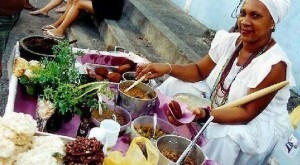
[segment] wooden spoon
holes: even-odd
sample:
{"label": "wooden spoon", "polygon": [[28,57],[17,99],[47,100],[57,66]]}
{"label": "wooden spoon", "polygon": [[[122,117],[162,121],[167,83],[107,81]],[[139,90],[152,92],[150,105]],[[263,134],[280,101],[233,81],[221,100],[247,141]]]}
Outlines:
{"label": "wooden spoon", "polygon": [[282,88],[288,84],[290,83],[288,81],[284,81],[279,83],[278,83],[268,87],[252,93],[241,98],[232,102],[225,104],[219,107],[213,109],[219,109],[223,108],[236,107],[245,104],[254,100],[262,97],[266,95],[276,91]]}
{"label": "wooden spoon", "polygon": [[136,81],[126,89],[125,88],[125,92],[127,92],[135,86],[141,82],[146,78],[147,74],[145,74],[145,75],[141,77],[141,78]]}

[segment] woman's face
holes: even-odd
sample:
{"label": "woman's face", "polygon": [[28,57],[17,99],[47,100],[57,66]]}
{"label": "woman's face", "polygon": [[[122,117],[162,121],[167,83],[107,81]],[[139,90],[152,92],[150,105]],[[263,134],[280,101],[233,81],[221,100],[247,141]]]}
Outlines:
{"label": "woman's face", "polygon": [[272,31],[272,29],[275,25],[271,15],[270,14],[267,8],[263,3],[258,0],[246,0],[242,7],[240,11],[240,14],[238,18],[238,25],[240,30],[241,38],[244,42],[252,43],[254,42],[258,42],[264,40],[268,40],[271,35]]}

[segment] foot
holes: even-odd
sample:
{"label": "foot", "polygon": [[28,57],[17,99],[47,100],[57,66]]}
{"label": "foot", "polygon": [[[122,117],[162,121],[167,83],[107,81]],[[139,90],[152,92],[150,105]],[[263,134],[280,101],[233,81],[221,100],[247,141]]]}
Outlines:
{"label": "foot", "polygon": [[32,11],[34,11],[38,9],[38,8],[35,7],[28,2],[29,3],[25,3],[24,8],[25,9]]}
{"label": "foot", "polygon": [[62,6],[64,7],[61,7],[55,10],[57,13],[64,13],[66,10],[66,6]]}
{"label": "foot", "polygon": [[36,16],[44,16],[48,17],[48,13],[42,10],[35,10],[37,11],[33,11],[28,14],[30,14]]}
{"label": "foot", "polygon": [[44,35],[52,38],[59,39],[64,39],[65,37],[65,35],[63,34],[56,34],[55,31],[57,29],[51,29],[53,30],[48,30],[43,32]]}
{"label": "foot", "polygon": [[44,31],[47,31],[52,29],[56,29],[56,27],[52,25],[46,25],[42,27],[43,32]]}

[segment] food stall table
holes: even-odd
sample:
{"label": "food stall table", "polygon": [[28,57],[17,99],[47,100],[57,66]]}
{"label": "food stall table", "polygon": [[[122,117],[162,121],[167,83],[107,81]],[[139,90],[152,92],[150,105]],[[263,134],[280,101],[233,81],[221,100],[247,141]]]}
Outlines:
{"label": "food stall table", "polygon": [[[36,117],[36,113],[37,99],[27,95],[25,91],[22,90],[20,85],[18,82],[18,78],[13,75],[11,75],[9,86],[9,94],[5,112],[20,112],[24,113],[29,114],[35,119]],[[75,138],[80,121],[80,116],[75,115],[70,122],[64,123],[60,129],[54,134]],[[157,114],[159,118],[166,120],[166,116],[162,106],[163,105],[169,102],[172,98],[169,97],[163,94],[158,91],[156,91],[158,95],[158,99],[159,105],[152,110]],[[126,132],[118,138],[117,144],[111,150],[117,150],[125,154],[130,144],[130,137],[128,132],[129,128]],[[182,136],[186,137],[190,139],[192,137],[192,133],[186,124],[182,126],[176,127],[178,134]],[[150,62],[145,59],[140,59],[141,57],[137,57],[133,55],[129,58],[136,58],[135,60],[139,62]],[[19,56],[18,48],[18,44],[17,42],[13,53],[15,56]],[[208,160],[205,164],[214,164],[213,161]],[[83,50],[87,51],[91,52],[91,50]],[[83,51],[82,49],[75,49]]]}

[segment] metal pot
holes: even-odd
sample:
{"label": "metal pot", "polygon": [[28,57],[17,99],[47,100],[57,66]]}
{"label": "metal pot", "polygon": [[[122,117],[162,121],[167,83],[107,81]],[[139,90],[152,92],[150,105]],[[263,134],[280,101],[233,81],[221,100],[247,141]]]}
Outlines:
{"label": "metal pot", "polygon": [[21,39],[19,43],[20,43],[20,48],[19,46],[21,58],[22,57],[28,60],[39,60],[43,57],[52,58],[54,58],[53,51],[52,49],[54,45],[57,45],[59,41],[55,39],[45,36],[33,35],[35,36],[28,36]]}
{"label": "metal pot", "polygon": [[[161,165],[176,165],[176,163],[170,160],[162,154],[162,151],[165,150],[176,152],[176,153],[181,154],[191,142],[191,140],[187,139],[187,138],[175,135],[165,135],[157,139],[157,141],[156,146],[159,151],[159,160],[158,164]],[[205,160],[205,156],[203,152],[199,146],[197,145],[195,145],[191,151],[191,152],[189,155],[189,156],[192,160],[196,161],[196,165],[201,165],[203,164]]]}
{"label": "metal pot", "polygon": [[154,89],[150,86],[146,84],[142,83],[140,83],[137,85],[135,86],[138,88],[143,92],[147,93],[149,90],[149,94],[148,95],[152,98],[150,99],[142,99],[136,98],[129,96],[122,91],[121,89],[123,89],[128,87],[135,81],[131,80],[126,80],[128,81],[123,81],[119,83],[118,87],[119,93],[119,97],[118,101],[119,105],[128,111],[129,111],[133,119],[139,116],[144,115],[148,115],[151,110],[155,107],[157,98],[157,94]]}
{"label": "metal pot", "polygon": [[[129,80],[135,80],[135,72],[131,71],[127,72],[126,72],[122,74],[122,78],[124,81]],[[141,81],[144,83],[148,85],[152,85],[151,84],[150,80],[146,80],[148,81]]]}

